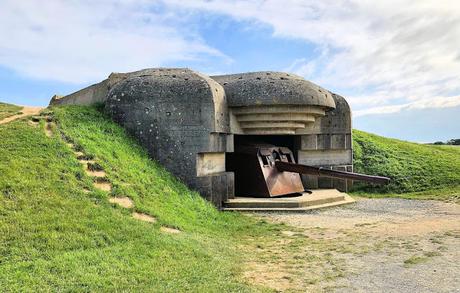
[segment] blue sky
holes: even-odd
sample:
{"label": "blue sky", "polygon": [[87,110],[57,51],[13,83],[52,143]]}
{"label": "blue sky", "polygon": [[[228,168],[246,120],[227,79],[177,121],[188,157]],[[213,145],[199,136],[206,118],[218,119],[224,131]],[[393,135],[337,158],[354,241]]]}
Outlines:
{"label": "blue sky", "polygon": [[189,67],[208,74],[217,74],[264,70],[287,71],[298,74],[328,89],[346,97],[352,107],[355,128],[402,139],[423,142],[460,138],[460,1],[411,1],[407,0],[365,1],[346,0],[330,1],[217,0],[157,1],[138,0],[66,1],[55,0],[41,1],[28,1],[0,0],[0,100],[19,104],[34,105],[46,105],[53,94],[67,94],[103,79],[113,72],[124,72],[150,67]]}

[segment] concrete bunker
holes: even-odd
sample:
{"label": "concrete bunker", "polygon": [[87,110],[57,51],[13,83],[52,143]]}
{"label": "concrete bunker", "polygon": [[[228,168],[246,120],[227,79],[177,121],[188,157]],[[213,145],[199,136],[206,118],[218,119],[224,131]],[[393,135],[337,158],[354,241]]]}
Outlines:
{"label": "concrete bunker", "polygon": [[[295,75],[279,72],[259,72],[214,76],[208,76],[185,68],[156,68],[127,73],[112,73],[106,80],[70,95],[62,97],[53,97],[51,105],[104,103],[106,112],[140,142],[148,151],[150,156],[189,186],[220,208],[237,196],[253,196],[248,194],[235,193],[235,185],[240,184],[234,171],[228,169],[230,154],[249,141],[268,144],[289,149],[296,162],[333,170],[352,171],[351,112],[345,99]],[[330,188],[346,192],[351,184],[350,180],[334,179],[308,175],[300,175],[304,189]]]}

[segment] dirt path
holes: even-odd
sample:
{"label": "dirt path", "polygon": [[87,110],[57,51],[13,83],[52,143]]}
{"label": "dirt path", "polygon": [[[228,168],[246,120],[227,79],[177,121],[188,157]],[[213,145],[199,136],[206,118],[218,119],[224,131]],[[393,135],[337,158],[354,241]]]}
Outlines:
{"label": "dirt path", "polygon": [[0,119],[0,124],[4,124],[15,120],[24,117],[34,115],[38,115],[41,110],[45,108],[43,107],[33,107],[25,106],[20,110],[21,114],[17,115],[10,116],[1,120]]}
{"label": "dirt path", "polygon": [[248,281],[267,286],[279,291],[303,292],[307,291],[348,292],[460,292],[460,212],[460,205],[431,201],[422,201],[395,199],[360,199],[356,204],[304,214],[271,214],[257,215],[265,221],[288,224],[276,241],[259,242],[245,248],[255,250],[254,258],[248,260],[246,276]]}

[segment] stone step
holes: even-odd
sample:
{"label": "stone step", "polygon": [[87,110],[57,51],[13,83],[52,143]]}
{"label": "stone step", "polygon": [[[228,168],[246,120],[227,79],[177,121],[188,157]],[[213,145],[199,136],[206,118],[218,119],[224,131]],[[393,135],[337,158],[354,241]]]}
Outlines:
{"label": "stone step", "polygon": [[334,189],[319,189],[317,190],[313,190],[311,194],[306,192],[300,196],[294,197],[265,198],[243,197],[239,197],[225,201],[223,210],[228,211],[298,211],[298,212],[327,207],[351,203],[355,201],[347,194],[340,192]]}

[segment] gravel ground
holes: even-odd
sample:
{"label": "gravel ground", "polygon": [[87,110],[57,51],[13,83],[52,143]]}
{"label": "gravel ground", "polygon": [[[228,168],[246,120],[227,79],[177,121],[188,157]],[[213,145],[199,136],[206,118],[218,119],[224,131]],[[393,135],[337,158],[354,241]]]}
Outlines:
{"label": "gravel ground", "polygon": [[[335,208],[313,211],[306,214],[285,214],[273,213],[260,215],[267,220],[286,224],[297,229],[304,229],[306,235],[318,239],[330,239],[334,241],[347,240],[348,235],[357,235],[354,245],[358,249],[353,253],[342,253],[332,252],[336,258],[344,260],[346,264],[346,270],[343,276],[320,285],[315,289],[338,292],[460,292],[460,205],[446,203],[435,201],[427,201],[396,199],[360,199],[354,204]],[[368,251],[361,253],[359,249],[361,247],[373,247]],[[307,290],[293,287],[292,291],[303,291]],[[291,232],[286,231],[287,238]]]}

